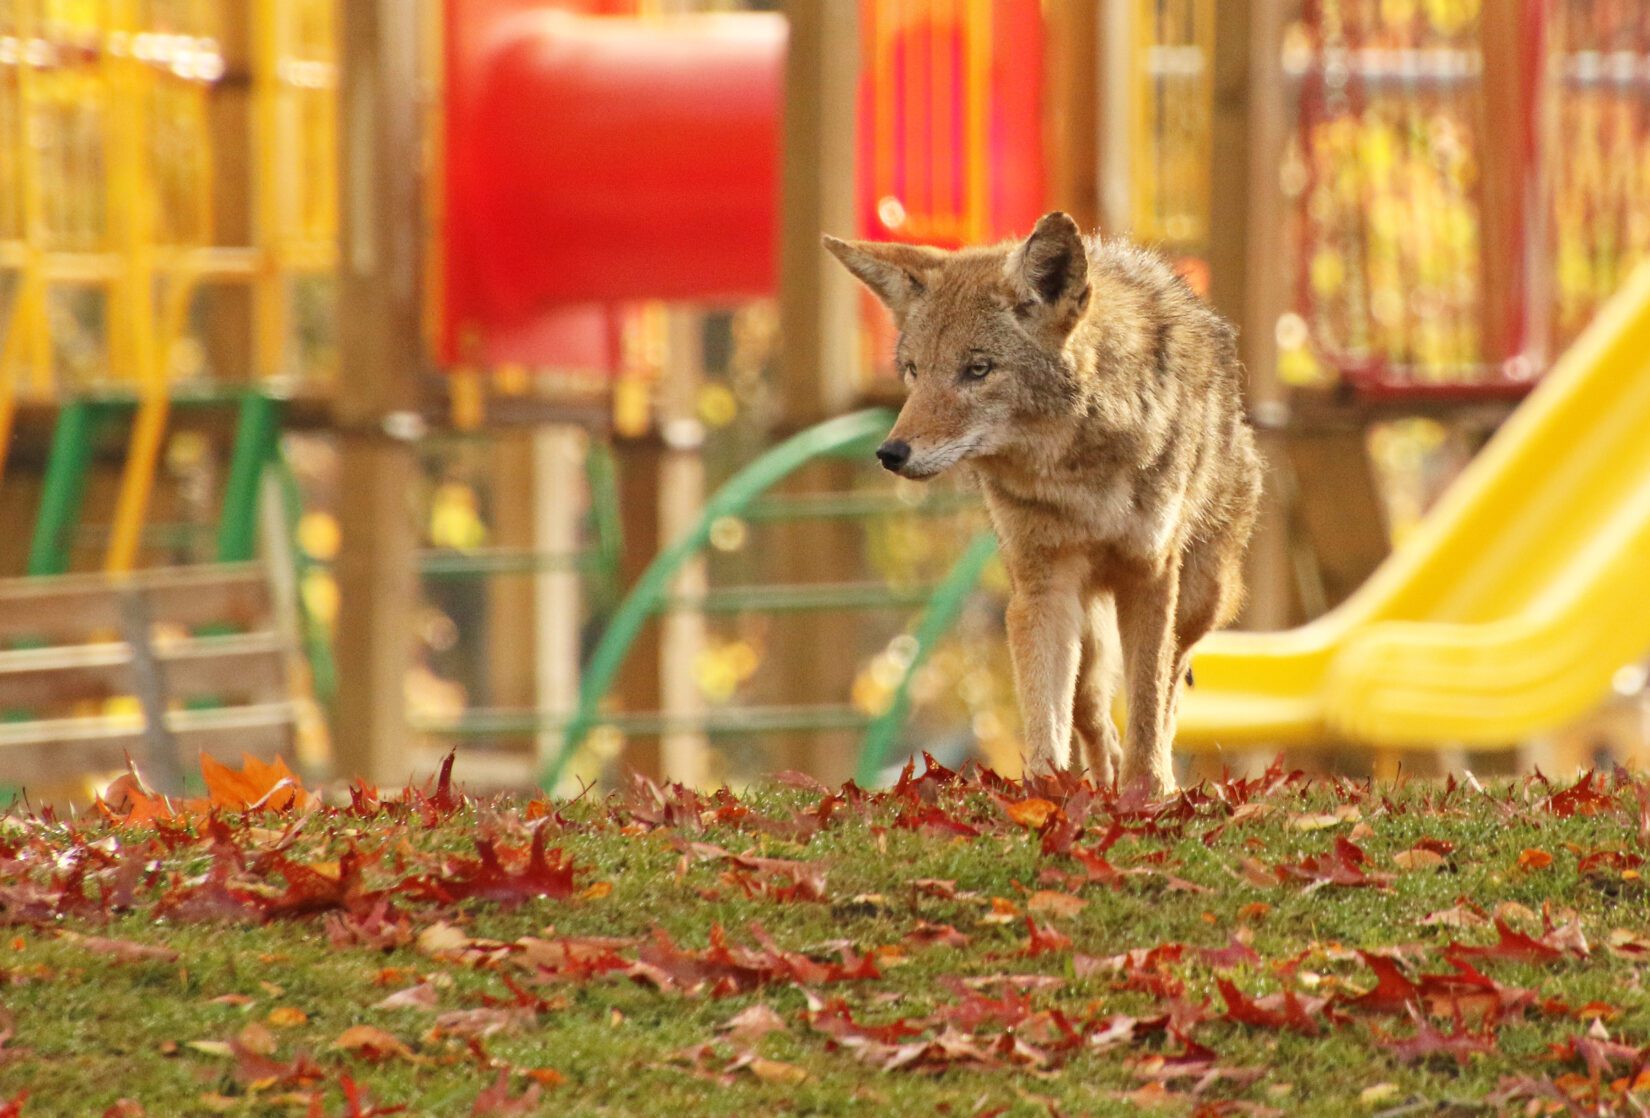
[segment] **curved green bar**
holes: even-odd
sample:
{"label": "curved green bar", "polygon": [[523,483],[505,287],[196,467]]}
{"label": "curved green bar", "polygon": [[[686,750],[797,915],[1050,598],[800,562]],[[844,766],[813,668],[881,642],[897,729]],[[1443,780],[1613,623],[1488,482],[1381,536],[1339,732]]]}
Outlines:
{"label": "curved green bar", "polygon": [[867,729],[861,748],[856,771],[856,781],[862,786],[869,786],[885,763],[887,755],[909,712],[909,692],[913,679],[940,638],[952,625],[980,579],[987,564],[997,553],[997,542],[994,532],[987,530],[978,533],[931,596],[915,632],[916,649],[886,708]]}
{"label": "curved green bar", "polygon": [[576,750],[599,720],[599,704],[611,686],[631,646],[650,616],[663,608],[679,570],[707,545],[712,524],[724,517],[735,516],[767,490],[815,458],[863,453],[884,439],[896,416],[892,410],[879,408],[857,412],[821,423],[790,437],[740,470],[712,496],[690,530],[655,557],[610,620],[582,676],[577,710],[568,725],[559,750],[541,776],[541,787],[554,790]]}

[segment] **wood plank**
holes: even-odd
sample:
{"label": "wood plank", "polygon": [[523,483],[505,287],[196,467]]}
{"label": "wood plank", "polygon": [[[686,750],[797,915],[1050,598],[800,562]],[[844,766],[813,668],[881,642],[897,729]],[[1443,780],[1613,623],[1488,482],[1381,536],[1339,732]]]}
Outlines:
{"label": "wood plank", "polygon": [[[100,633],[112,633],[121,627],[118,585],[100,573],[46,578],[19,579],[0,581],[0,641],[24,639],[69,645]],[[165,569],[137,573],[127,584],[142,590],[155,623],[191,629],[211,624],[228,624],[240,628],[256,628],[268,621],[271,607],[267,575],[256,563],[243,565]]]}

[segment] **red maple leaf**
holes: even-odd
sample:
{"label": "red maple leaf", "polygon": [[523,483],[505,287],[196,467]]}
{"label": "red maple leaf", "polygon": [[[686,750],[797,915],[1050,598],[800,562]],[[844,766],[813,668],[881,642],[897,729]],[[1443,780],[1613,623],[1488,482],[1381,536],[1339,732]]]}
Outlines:
{"label": "red maple leaf", "polygon": [[1226,1016],[1231,1020],[1257,1027],[1295,1031],[1307,1036],[1316,1036],[1321,1030],[1315,1015],[1321,1015],[1328,1008],[1328,999],[1316,997],[1302,998],[1292,990],[1251,1000],[1226,978],[1219,978],[1216,984],[1227,1006]]}
{"label": "red maple leaf", "polygon": [[867,1025],[855,1020],[848,1003],[838,996],[822,1002],[809,993],[809,1008],[806,1015],[807,1022],[814,1030],[839,1041],[851,1038],[861,1038],[884,1044],[897,1044],[911,1037],[921,1035],[925,1030],[901,1018],[884,1025]]}
{"label": "red maple leaf", "polygon": [[1542,809],[1563,819],[1576,815],[1592,815],[1614,810],[1617,805],[1614,796],[1600,788],[1601,782],[1593,770],[1588,770],[1572,787],[1546,797],[1539,805]]}
{"label": "red maple leaf", "polygon": [[402,886],[414,895],[440,903],[448,903],[469,899],[484,899],[509,908],[538,896],[564,900],[573,894],[575,868],[572,861],[564,858],[560,849],[546,851],[545,827],[541,825],[535,829],[525,866],[516,874],[506,868],[492,839],[476,838],[479,859],[461,859],[451,866],[447,875],[412,878]]}
{"label": "red maple leaf", "polygon": [[1443,1033],[1413,1005],[1408,1010],[1416,1028],[1411,1036],[1399,1038],[1378,1035],[1377,1044],[1393,1053],[1401,1062],[1412,1063],[1424,1061],[1437,1056],[1447,1056],[1465,1067],[1474,1055],[1497,1053],[1497,1038],[1491,1028],[1470,1032],[1459,1014],[1455,1014],[1454,1027],[1450,1033]]}
{"label": "red maple leaf", "polygon": [[538,1083],[530,1083],[521,1095],[512,1095],[509,1086],[510,1073],[508,1068],[500,1068],[496,1080],[478,1095],[472,1106],[471,1115],[475,1118],[505,1118],[516,1115],[529,1115],[539,1113],[542,1088]]}
{"label": "red maple leaf", "polygon": [[1220,948],[1199,948],[1196,953],[1204,964],[1213,968],[1234,968],[1241,965],[1258,966],[1262,961],[1259,955],[1233,933],[1227,946]]}
{"label": "red maple leaf", "polygon": [[1450,960],[1481,958],[1529,962],[1544,962],[1564,957],[1563,950],[1513,929],[1501,918],[1496,916],[1494,923],[1499,937],[1497,944],[1486,946],[1471,946],[1452,941],[1445,949],[1445,957]]}
{"label": "red maple leaf", "polygon": [[1412,1006],[1421,1003],[1421,991],[1400,969],[1396,961],[1386,956],[1360,951],[1359,955],[1376,976],[1377,984],[1370,991],[1352,998],[1343,1000],[1342,1004],[1352,1008],[1385,1013],[1405,1012]]}
{"label": "red maple leaf", "polygon": [[1027,914],[1025,918],[1028,932],[1028,942],[1022,953],[1028,957],[1035,957],[1043,954],[1067,951],[1072,947],[1072,940],[1050,924],[1039,925],[1031,915]]}
{"label": "red maple leaf", "polygon": [[1281,881],[1293,879],[1308,882],[1311,889],[1332,885],[1346,887],[1387,887],[1393,877],[1389,874],[1371,872],[1364,868],[1369,862],[1368,854],[1344,836],[1336,836],[1331,853],[1309,856],[1298,863],[1283,863],[1275,867]]}

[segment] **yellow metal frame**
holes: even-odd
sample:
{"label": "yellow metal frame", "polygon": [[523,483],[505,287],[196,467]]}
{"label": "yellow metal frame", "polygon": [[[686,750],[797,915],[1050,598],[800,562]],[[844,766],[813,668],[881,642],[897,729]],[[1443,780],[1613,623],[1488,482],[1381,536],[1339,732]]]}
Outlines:
{"label": "yellow metal frame", "polygon": [[[50,324],[52,291],[95,288],[106,294],[106,388],[134,390],[139,399],[103,566],[111,572],[129,571],[136,562],[149,497],[164,444],[174,379],[173,356],[198,291],[209,285],[251,285],[253,310],[252,371],[260,380],[281,376],[291,330],[290,286],[295,277],[325,275],[335,268],[337,216],[336,11],[332,0],[108,0],[91,6],[53,0],[11,0],[12,27],[0,26],[0,39],[11,39],[12,81],[0,85],[15,96],[16,136],[1,138],[21,202],[21,228],[0,229],[0,274],[14,294],[0,334],[0,480],[18,407],[25,400],[50,402],[77,389],[59,382]],[[249,18],[252,243],[235,247],[214,244],[211,90],[223,67],[217,43],[228,13]],[[106,185],[100,202],[60,221],[93,178]],[[183,66],[182,55],[160,56],[166,48],[194,51]],[[64,151],[89,133],[96,137],[67,156]],[[162,194],[176,204],[163,211]]]}

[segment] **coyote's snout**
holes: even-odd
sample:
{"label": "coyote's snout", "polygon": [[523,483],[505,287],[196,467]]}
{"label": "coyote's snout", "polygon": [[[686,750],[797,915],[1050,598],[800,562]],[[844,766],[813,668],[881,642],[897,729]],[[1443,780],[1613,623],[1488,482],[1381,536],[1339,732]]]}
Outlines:
{"label": "coyote's snout", "polygon": [[[1171,749],[1179,691],[1193,643],[1235,614],[1240,595],[1240,562],[1258,505],[1261,469],[1242,405],[1242,375],[1230,326],[1195,296],[1159,257],[1123,242],[1085,239],[1069,216],[1051,212],[1024,242],[958,250],[824,238],[826,247],[888,306],[900,330],[894,360],[910,394],[878,456],[885,468],[909,478],[929,478],[960,462],[975,472],[989,508],[1013,586],[1007,619],[1031,770],[1086,764],[1098,779],[1144,780],[1160,791],[1173,788]],[[1128,686],[1128,748],[1123,750],[1109,712],[1119,676]],[[1083,747],[1080,757],[1070,748],[1074,730]]]}

